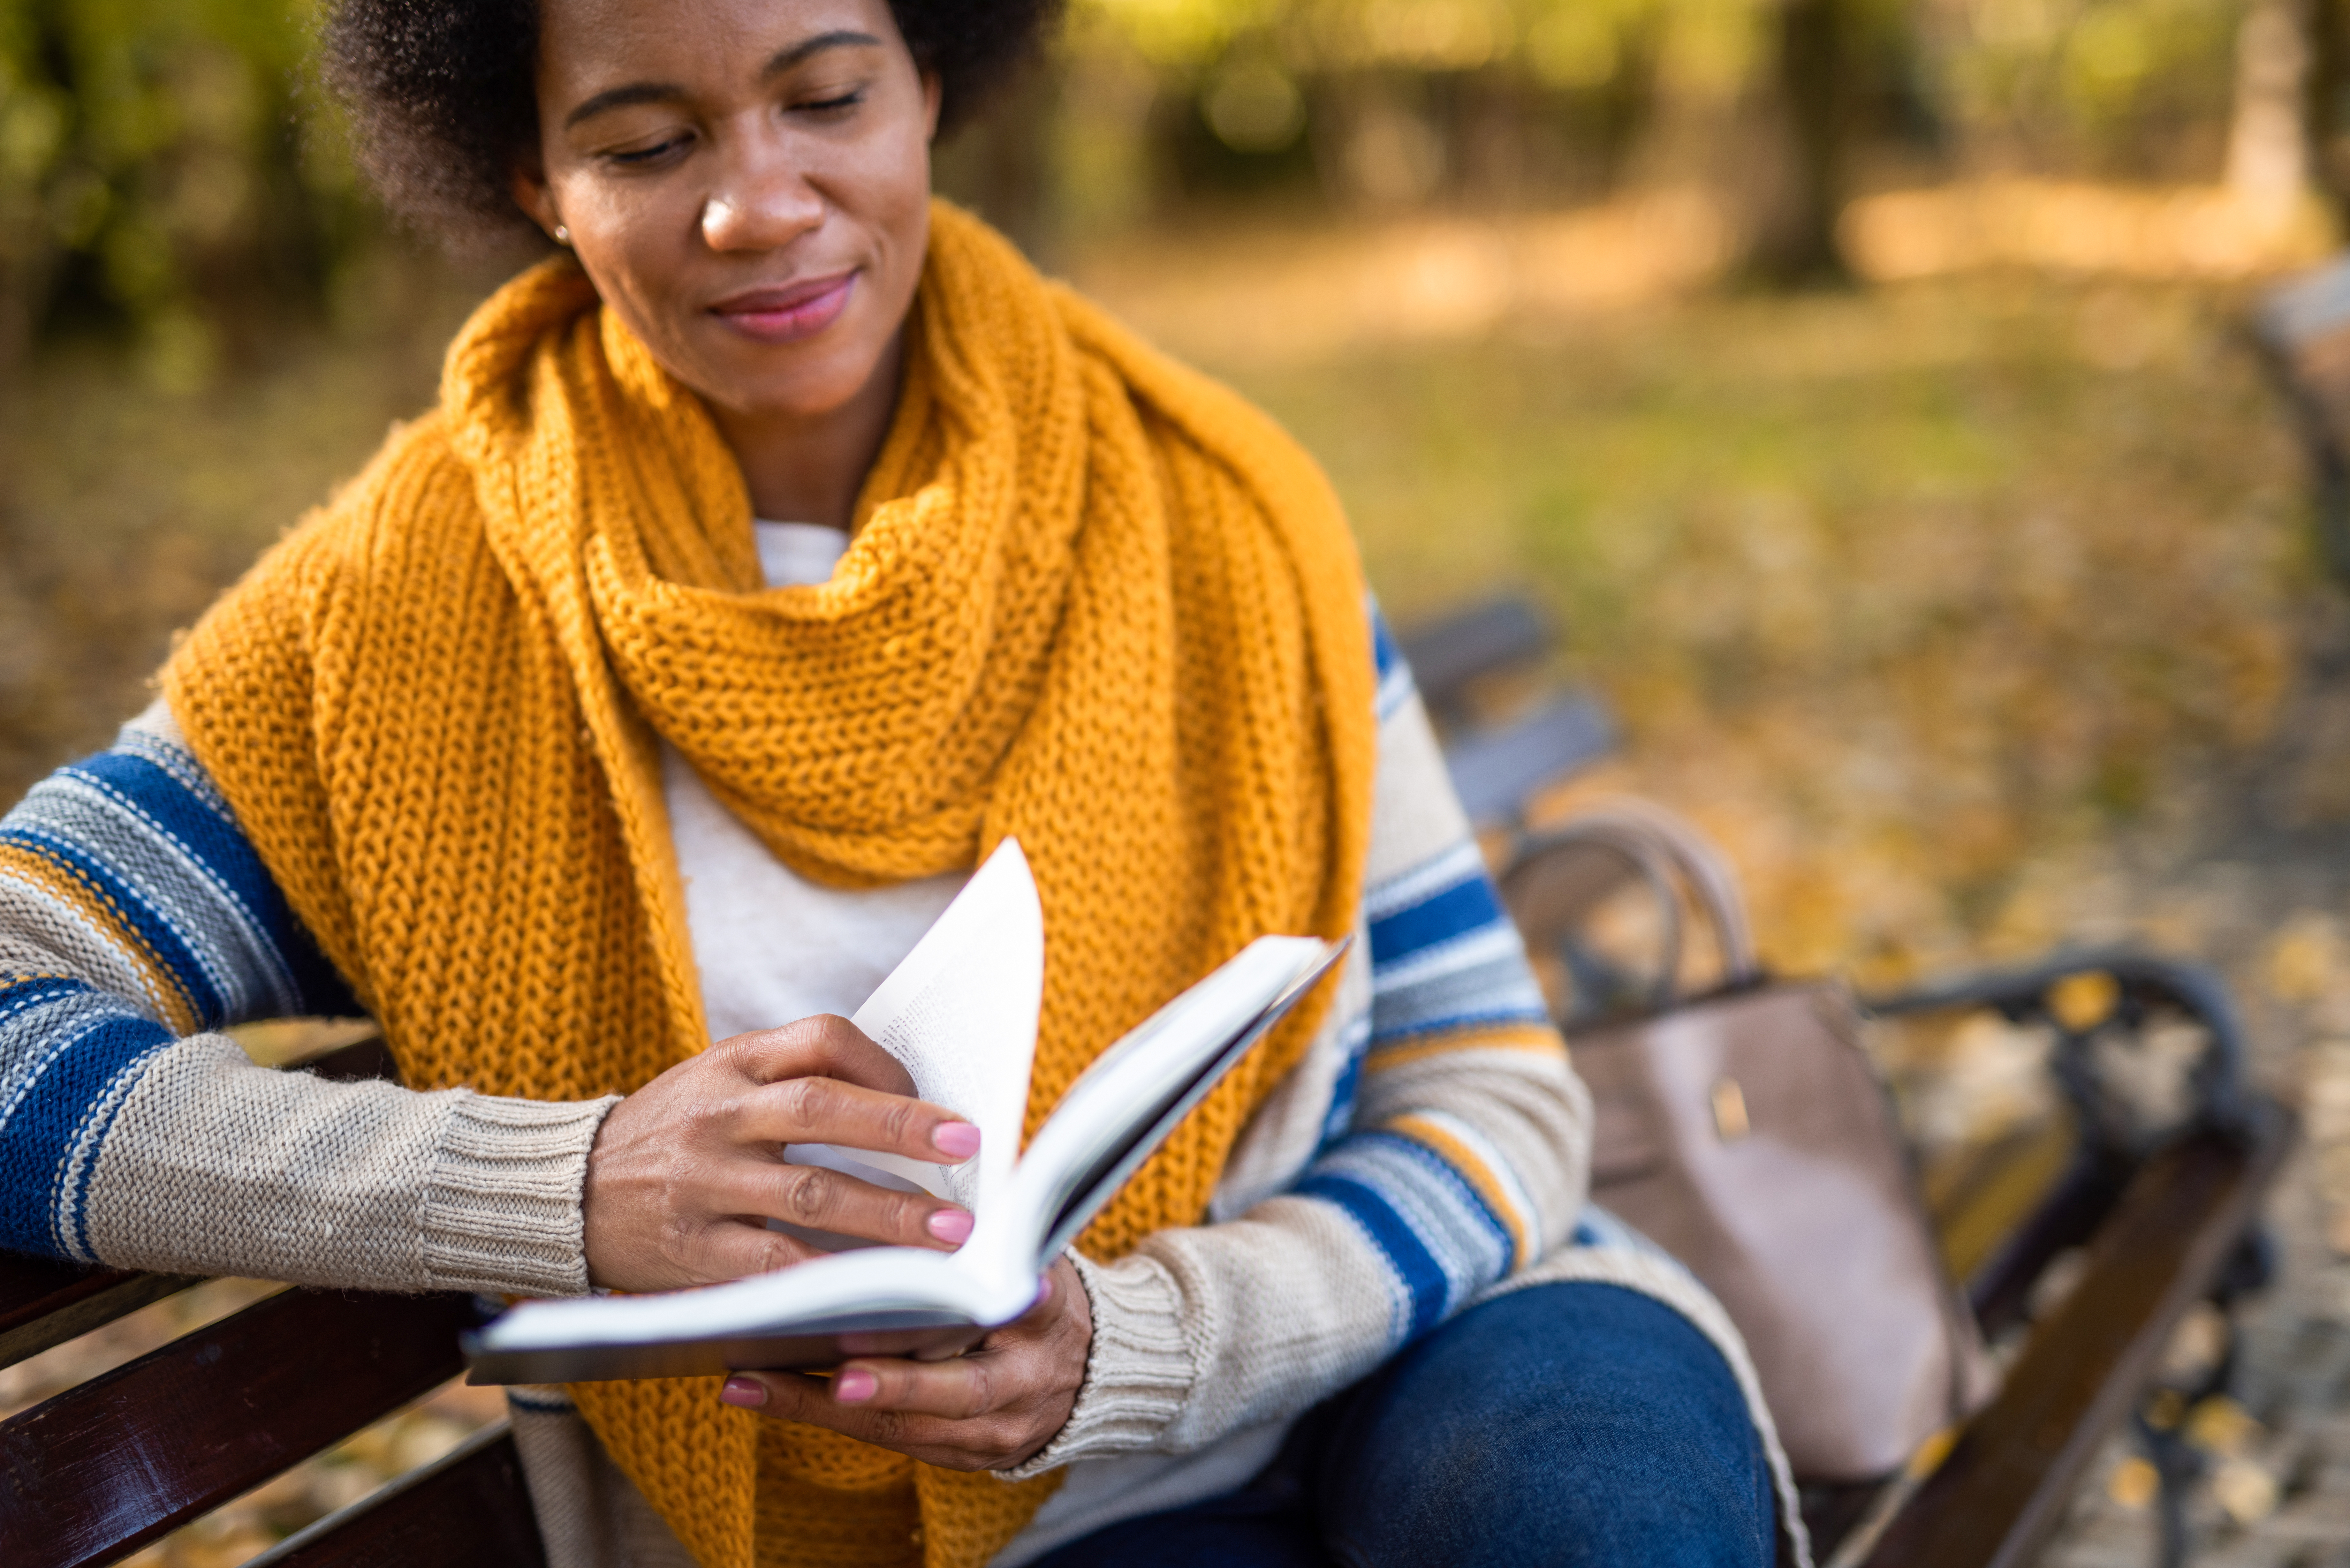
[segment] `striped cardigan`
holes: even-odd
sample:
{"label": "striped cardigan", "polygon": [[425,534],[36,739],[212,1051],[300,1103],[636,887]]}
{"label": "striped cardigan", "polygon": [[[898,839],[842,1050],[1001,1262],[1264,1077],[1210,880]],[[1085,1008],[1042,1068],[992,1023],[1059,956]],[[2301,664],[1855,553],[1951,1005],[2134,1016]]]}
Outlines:
{"label": "striped cardigan", "polygon": [[[1583,1208],[1590,1113],[1449,783],[1408,669],[1374,610],[1380,752],[1358,956],[1308,1056],[1262,1106],[1232,1155],[1205,1225],[1160,1232],[1114,1265],[1077,1259],[1093,1306],[1096,1339],[1075,1413],[1053,1444],[1014,1475],[1070,1465],[1070,1480],[1000,1560],[1010,1565],[1141,1508],[1168,1508],[1236,1485],[1267,1459],[1290,1418],[1479,1298],[1546,1279],[1598,1279],[1647,1291],[1679,1307],[1724,1347],[1769,1430],[1735,1332],[1689,1276]],[[57,771],[0,823],[0,1247],[64,1258],[374,1288],[567,1293],[587,1289],[578,1196],[588,1149],[610,1100],[556,1104],[338,1083],[255,1067],[217,1029],[248,1020],[355,1011],[159,703],[99,756]],[[555,1389],[516,1400],[517,1430],[541,1498],[626,1489]],[[556,1563],[642,1560],[645,1520],[598,1532],[581,1521],[643,1512],[639,1499],[543,1511]]]}

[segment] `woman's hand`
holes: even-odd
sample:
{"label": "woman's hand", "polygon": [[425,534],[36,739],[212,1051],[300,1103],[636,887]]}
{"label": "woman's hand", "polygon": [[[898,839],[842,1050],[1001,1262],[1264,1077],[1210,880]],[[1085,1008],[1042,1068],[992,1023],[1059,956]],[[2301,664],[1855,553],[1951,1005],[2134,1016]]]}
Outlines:
{"label": "woman's hand", "polygon": [[784,1372],[740,1373],[728,1376],[720,1397],[769,1417],[827,1428],[936,1466],[962,1470],[1010,1469],[1042,1451],[1067,1421],[1084,1377],[1092,1332],[1088,1300],[1072,1265],[1062,1258],[1045,1277],[1037,1303],[1024,1317],[992,1334],[961,1357],[937,1362],[862,1357],[845,1362],[829,1380]]}
{"label": "woman's hand", "polygon": [[956,1165],[978,1152],[980,1130],[941,1107],[911,1098],[913,1084],[903,1067],[846,1019],[824,1014],[775,1029],[734,1036],[671,1068],[612,1107],[589,1153],[583,1194],[586,1262],[592,1284],[628,1291],[660,1290],[734,1280],[821,1255],[812,1247],[765,1227],[767,1218],[883,1242],[951,1250],[970,1236],[970,1213],[928,1194],[889,1190],[828,1169],[785,1164],[784,1145],[814,1142],[889,1153],[939,1164]]}

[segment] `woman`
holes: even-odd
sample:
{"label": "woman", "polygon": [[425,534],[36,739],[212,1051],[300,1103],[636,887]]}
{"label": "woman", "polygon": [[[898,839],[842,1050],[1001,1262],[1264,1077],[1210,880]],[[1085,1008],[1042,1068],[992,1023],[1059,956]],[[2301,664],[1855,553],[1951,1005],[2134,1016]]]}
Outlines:
{"label": "woman", "polygon": [[[1689,1278],[1580,1208],[1589,1115],[1451,794],[1407,674],[1375,622],[1336,503],[1311,463],[1258,413],[1150,350],[927,190],[932,134],[1034,42],[1043,9],[829,0],[520,0],[504,7],[345,0],[328,27],[328,62],[394,207],[461,240],[526,221],[559,249],[486,302],[450,350],[440,404],[253,570],[172,657],[159,701],[108,753],[47,780],[0,825],[0,1120],[7,1246],[118,1264],[362,1286],[551,1294],[687,1286],[793,1264],[807,1254],[770,1220],[939,1248],[970,1233],[964,1211],[780,1159],[782,1145],[814,1140],[954,1162],[978,1139],[844,1020],[1003,836],[1022,838],[1044,898],[1049,957],[1030,1124],[1104,1044],[1262,931],[1365,932],[1353,963],[1223,1083],[1043,1282],[1036,1308],[957,1361],[521,1391],[515,1425],[553,1562],[567,1563],[1764,1563],[1786,1482],[1735,1333]],[[362,1008],[380,1022],[410,1087],[258,1070],[213,1029],[242,1019]]]}

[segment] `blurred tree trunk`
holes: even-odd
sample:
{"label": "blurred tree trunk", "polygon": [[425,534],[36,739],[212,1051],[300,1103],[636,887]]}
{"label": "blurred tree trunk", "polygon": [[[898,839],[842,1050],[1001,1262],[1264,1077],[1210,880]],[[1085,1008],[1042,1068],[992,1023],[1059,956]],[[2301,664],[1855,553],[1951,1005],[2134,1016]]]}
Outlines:
{"label": "blurred tree trunk", "polygon": [[2316,32],[2315,0],[2254,0],[2244,15],[2238,33],[2236,88],[2227,154],[2226,182],[2231,191],[2272,223],[2288,221],[2309,182],[2311,135],[2309,89],[2312,60],[2311,36]]}
{"label": "blurred tree trunk", "polygon": [[1856,64],[1854,0],[1781,0],[1774,20],[1771,67],[1761,82],[1750,123],[1755,135],[1742,159],[1750,175],[1731,195],[1743,203],[1743,252],[1736,270],[1749,281],[1765,288],[1793,288],[1846,283],[1853,276],[1838,240],[1838,224],[1847,197]]}
{"label": "blurred tree trunk", "polygon": [[2338,236],[2350,241],[2350,150],[2345,147],[2345,95],[2350,95],[2350,36],[2345,36],[2345,22],[2350,22],[2350,0],[2304,0],[2308,67],[2303,85],[2303,121],[2306,133],[2306,155],[2310,177],[2329,209]]}

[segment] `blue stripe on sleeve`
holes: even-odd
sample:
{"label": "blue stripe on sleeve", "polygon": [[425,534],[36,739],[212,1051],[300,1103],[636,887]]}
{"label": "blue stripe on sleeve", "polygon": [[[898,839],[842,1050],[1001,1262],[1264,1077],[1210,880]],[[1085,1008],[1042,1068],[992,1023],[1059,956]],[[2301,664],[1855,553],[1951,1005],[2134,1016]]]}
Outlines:
{"label": "blue stripe on sleeve", "polygon": [[1372,637],[1376,675],[1383,682],[1401,661],[1400,648],[1375,598],[1367,607]]}
{"label": "blue stripe on sleeve", "polygon": [[58,1225],[74,1195],[61,1190],[70,1157],[94,1108],[120,1101],[111,1089],[144,1058],[171,1044],[171,1033],[78,980],[40,979],[0,988],[0,1041],[11,1036],[34,1042],[27,1052],[10,1051],[9,1096],[0,1106],[0,1247],[57,1257],[88,1256],[72,1247]]}
{"label": "blue stripe on sleeve", "polygon": [[[1453,850],[1385,885],[1392,893],[1368,928],[1373,970],[1375,1041],[1383,1046],[1409,1036],[1476,1025],[1541,1022],[1547,1011],[1518,936],[1481,860],[1467,845],[1468,855]],[[1436,876],[1456,863],[1458,875]],[[1398,906],[1396,896],[1411,899]]]}
{"label": "blue stripe on sleeve", "polygon": [[1378,997],[1375,1003],[1374,1049],[1388,1049],[1407,1039],[1472,1029],[1547,1023],[1546,1003],[1523,959],[1513,958],[1409,986]]}
{"label": "blue stripe on sleeve", "polygon": [[75,844],[55,833],[0,824],[0,841],[45,857],[108,898],[133,934],[145,942],[178,981],[204,1027],[216,1027],[229,1021],[225,1002],[197,955],[165,916],[115,871]]}
{"label": "blue stripe on sleeve", "polygon": [[1360,1087],[1365,1055],[1358,1052],[1348,1054],[1333,1086],[1330,1106],[1325,1116],[1323,1130],[1316,1152],[1324,1152],[1349,1132]]}
{"label": "blue stripe on sleeve", "polygon": [[1369,933],[1374,965],[1393,963],[1422,950],[1505,920],[1504,911],[1490,879],[1480,872],[1419,902],[1370,923]]}
{"label": "blue stripe on sleeve", "polygon": [[1407,1340],[1417,1337],[1443,1322],[1450,1286],[1445,1272],[1409,1223],[1378,1190],[1348,1178],[1322,1170],[1310,1175],[1295,1189],[1297,1194],[1327,1201],[1340,1208],[1361,1227],[1388,1262],[1407,1289],[1411,1303],[1411,1316],[1404,1333]]}
{"label": "blue stripe on sleeve", "polygon": [[1410,669],[1374,597],[1366,603],[1375,663],[1375,715],[1382,723],[1401,710],[1416,691]]}
{"label": "blue stripe on sleeve", "polygon": [[291,912],[252,846],[237,829],[155,763],[118,750],[95,755],[60,770],[64,774],[86,780],[130,809],[186,850],[271,940],[282,947],[293,923]]}
{"label": "blue stripe on sleeve", "polygon": [[1436,1149],[1401,1133],[1376,1129],[1357,1136],[1357,1143],[1398,1161],[1417,1173],[1421,1189],[1419,1199],[1433,1209],[1440,1206],[1464,1210],[1482,1231],[1485,1242],[1499,1252],[1497,1261],[1504,1269],[1517,1252],[1513,1232],[1474,1182]]}
{"label": "blue stripe on sleeve", "polygon": [[255,850],[232,820],[156,761],[119,747],[60,770],[104,792],[192,857],[224,896],[243,910],[254,929],[268,942],[298,992],[295,1010],[320,1015],[350,1015],[361,1011],[295,915]]}

